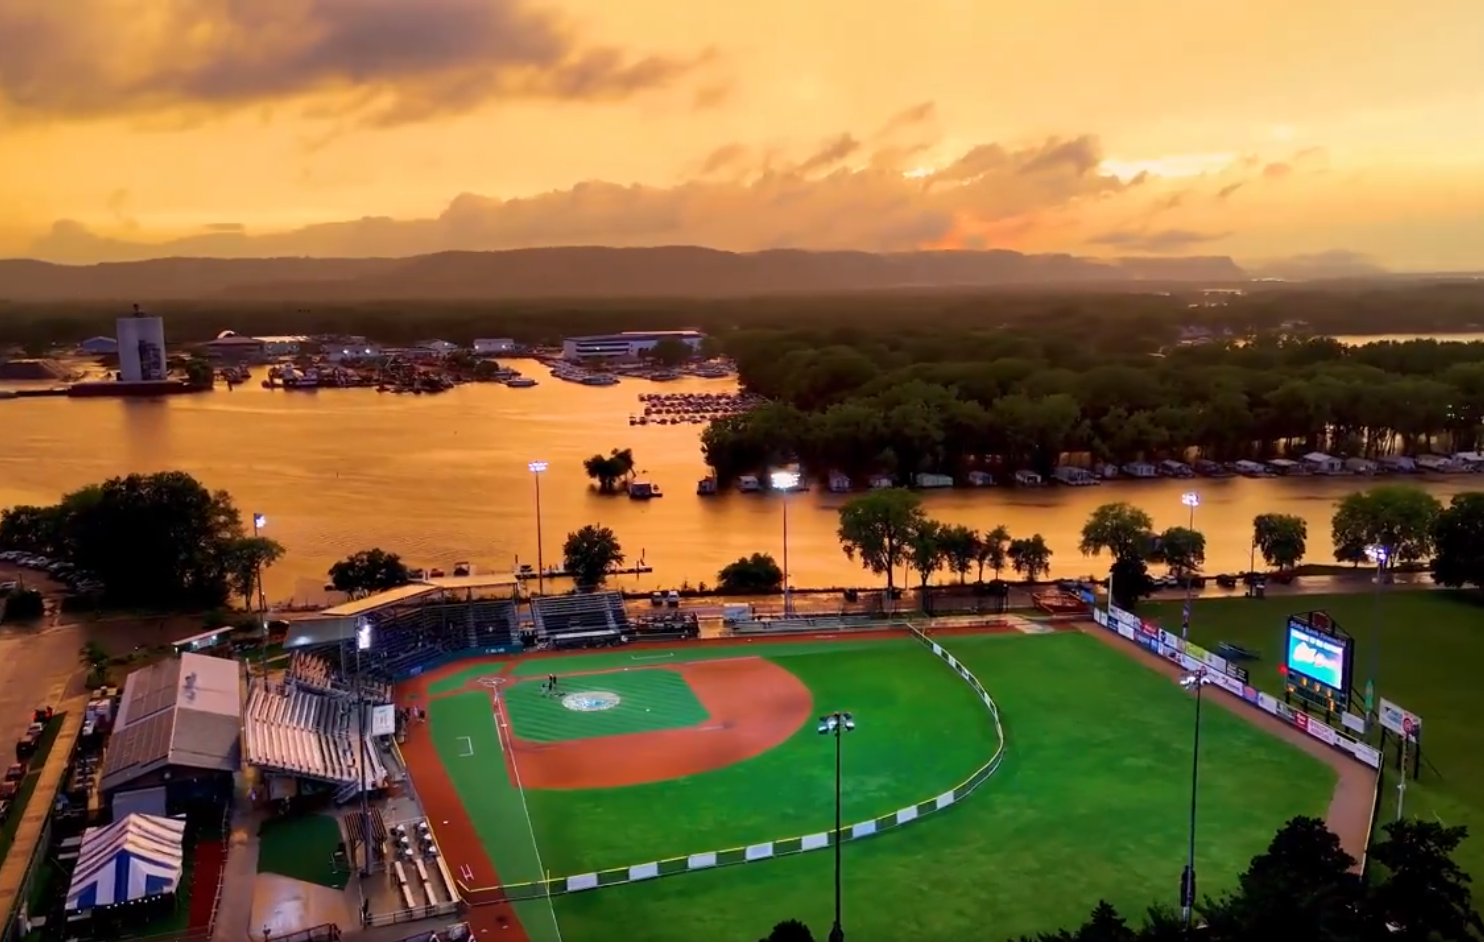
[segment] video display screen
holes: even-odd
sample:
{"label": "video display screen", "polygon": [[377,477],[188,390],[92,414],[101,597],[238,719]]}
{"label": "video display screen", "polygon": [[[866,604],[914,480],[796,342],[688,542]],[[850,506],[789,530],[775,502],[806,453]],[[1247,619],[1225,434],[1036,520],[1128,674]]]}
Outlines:
{"label": "video display screen", "polygon": [[1323,685],[1342,691],[1348,690],[1346,643],[1340,639],[1319,634],[1291,621],[1288,627],[1287,660],[1288,670]]}

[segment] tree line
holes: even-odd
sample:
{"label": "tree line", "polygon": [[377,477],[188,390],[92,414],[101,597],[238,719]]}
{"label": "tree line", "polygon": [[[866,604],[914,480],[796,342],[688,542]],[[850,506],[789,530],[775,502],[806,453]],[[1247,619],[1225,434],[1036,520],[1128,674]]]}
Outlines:
{"label": "tree line", "polygon": [[[1250,286],[1248,295],[1227,297],[1222,305],[1206,306],[1200,290],[1172,284],[1166,292],[1049,289],[862,293],[842,295],[672,299],[548,300],[493,299],[479,302],[380,302],[305,304],[208,298],[196,302],[129,299],[166,318],[172,342],[205,342],[229,327],[244,335],[363,335],[388,344],[409,344],[435,337],[466,344],[478,337],[509,337],[528,344],[555,344],[564,336],[627,330],[698,329],[723,339],[752,331],[812,331],[821,346],[858,343],[863,337],[910,333],[926,344],[948,324],[959,330],[1035,332],[1098,352],[1148,352],[1177,341],[1182,326],[1197,325],[1240,335],[1297,328],[1320,334],[1469,331],[1484,321],[1484,286],[1463,284]],[[74,344],[92,335],[111,335],[124,304],[7,302],[0,298],[0,346],[15,343],[38,355],[54,344]]]}
{"label": "tree line", "polygon": [[1316,451],[1363,457],[1441,449],[1474,451],[1484,439],[1484,343],[1384,342],[1348,347],[1333,339],[1269,334],[1168,348],[1155,357],[1153,347],[1112,353],[1082,344],[1080,335],[944,328],[930,334],[823,336],[810,330],[744,332],[730,339],[743,384],[771,401],[757,410],[712,421],[701,437],[704,457],[723,480],[795,461],[819,475],[834,470],[854,477],[881,472],[907,484],[916,472],[959,474],[975,469],[1003,473],[1026,468],[1046,474],[1057,464],[1203,458],[1226,462]]}
{"label": "tree line", "polygon": [[[1107,902],[1100,902],[1081,926],[1020,937],[1012,942],[1279,942],[1470,942],[1484,937],[1484,923],[1474,905],[1470,878],[1452,858],[1468,834],[1466,827],[1406,819],[1387,824],[1368,850],[1369,880],[1353,871],[1357,864],[1322,820],[1298,816],[1282,826],[1265,851],[1252,859],[1233,890],[1198,901],[1191,926],[1176,911],[1162,904],[1150,907],[1139,922],[1132,922]],[[813,942],[818,937],[798,919],[780,922],[762,942]],[[891,942],[929,942],[916,936],[901,935]],[[997,938],[990,926],[980,938]]]}

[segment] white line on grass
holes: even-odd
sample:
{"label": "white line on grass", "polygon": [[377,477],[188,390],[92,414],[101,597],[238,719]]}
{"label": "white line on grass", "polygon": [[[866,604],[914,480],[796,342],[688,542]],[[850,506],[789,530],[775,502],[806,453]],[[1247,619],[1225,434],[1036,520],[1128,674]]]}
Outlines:
{"label": "white line on grass", "polygon": [[631,655],[631,659],[637,661],[655,660],[666,659],[670,659],[674,657],[674,652],[668,652],[663,654],[649,655],[645,656]]}
{"label": "white line on grass", "polygon": [[467,736],[458,737],[464,744],[467,750],[460,753],[460,757],[472,757],[474,753],[472,742],[472,738]]}

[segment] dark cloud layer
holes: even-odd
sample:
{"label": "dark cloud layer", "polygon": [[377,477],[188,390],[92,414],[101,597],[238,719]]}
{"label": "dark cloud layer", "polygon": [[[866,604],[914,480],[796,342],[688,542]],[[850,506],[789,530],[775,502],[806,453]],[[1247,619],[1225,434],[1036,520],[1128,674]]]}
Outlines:
{"label": "dark cloud layer", "polygon": [[[567,22],[522,0],[9,0],[0,0],[0,113],[21,119],[84,118],[214,112],[286,100],[313,99],[318,116],[355,118],[378,126],[405,124],[440,115],[463,113],[494,99],[536,98],[581,101],[615,100],[675,85],[715,61],[714,51],[680,58],[585,43]],[[725,87],[714,83],[693,93],[697,105],[725,97]]]}
{"label": "dark cloud layer", "polygon": [[1183,253],[1196,246],[1219,241],[1230,236],[1231,232],[1205,232],[1176,228],[1149,230],[1116,230],[1096,236],[1088,240],[1088,244],[1115,248],[1139,253],[1158,254]]}
{"label": "dark cloud layer", "polygon": [[226,230],[153,245],[103,239],[75,222],[60,222],[33,247],[37,256],[60,261],[113,260],[171,255],[254,256],[405,256],[452,249],[487,250],[532,246],[693,244],[742,251],[784,247],[892,251],[928,246],[1003,245],[1006,234],[1029,231],[1042,218],[1065,215],[1082,204],[1118,195],[1133,186],[1099,170],[1102,156],[1097,140],[1089,136],[1051,140],[1028,146],[980,145],[932,173],[908,175],[898,153],[885,146],[875,152],[848,134],[836,135],[794,158],[735,144],[720,148],[699,162],[710,174],[669,188],[592,182],[527,198],[502,199],[471,194],[458,195],[437,218],[414,220],[372,218],[313,226],[286,233],[256,236]]}

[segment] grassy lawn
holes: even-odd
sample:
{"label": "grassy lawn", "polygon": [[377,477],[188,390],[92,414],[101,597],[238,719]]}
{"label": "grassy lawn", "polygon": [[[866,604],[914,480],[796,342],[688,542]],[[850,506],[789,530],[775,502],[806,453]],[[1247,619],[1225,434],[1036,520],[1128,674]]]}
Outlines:
{"label": "grassy lawn", "polygon": [[4,859],[9,852],[48,757],[62,726],[64,714],[58,712],[46,727],[37,744],[37,750],[29,762],[27,774],[22,781],[7,818],[0,828],[0,860]]}
{"label": "grassy lawn", "polygon": [[[1436,591],[1383,591],[1379,609],[1373,593],[1325,596],[1292,596],[1254,600],[1242,598],[1197,602],[1191,620],[1191,638],[1209,649],[1226,640],[1260,652],[1263,659],[1248,666],[1254,686],[1281,696],[1282,682],[1276,670],[1282,659],[1286,615],[1322,608],[1356,640],[1355,685],[1362,688],[1371,668],[1376,626],[1380,627],[1378,694],[1421,716],[1424,726],[1422,780],[1407,783],[1406,814],[1451,825],[1469,825],[1472,837],[1459,849],[1459,863],[1477,880],[1484,880],[1484,728],[1476,719],[1484,710],[1484,687],[1479,670],[1484,663],[1484,608],[1477,594]],[[1149,605],[1141,614],[1161,620],[1168,629],[1179,630],[1180,604]],[[1382,823],[1395,818],[1395,775],[1390,775],[1388,793],[1382,798]]]}
{"label": "grassy lawn", "polygon": [[327,814],[312,814],[298,817],[264,820],[259,832],[259,849],[258,872],[275,874],[339,890],[347,885],[350,874],[334,870],[332,857],[342,838],[338,822]]}
{"label": "grassy lawn", "polygon": [[[999,773],[965,803],[892,833],[844,846],[846,933],[857,939],[909,938],[929,942],[1011,937],[1078,922],[1103,897],[1135,915],[1155,900],[1173,903],[1186,841],[1192,706],[1188,695],[1156,673],[1097,641],[1077,635],[951,638],[947,646],[979,676],[1001,705],[1009,740],[1009,754]],[[830,924],[832,856],[816,853],[560,897],[553,901],[565,942],[606,942],[619,934],[641,935],[652,942],[758,938],[782,918],[803,918],[821,938]],[[1199,860],[1203,893],[1225,889],[1289,816],[1324,813],[1335,781],[1328,767],[1223,710],[1204,715]],[[901,799],[887,779],[921,775],[907,799],[931,792],[955,775],[935,757],[983,725],[934,700],[945,673],[919,678],[898,653],[891,672],[915,675],[898,687],[848,663],[832,669],[825,655],[782,661],[822,695],[847,696],[863,722],[846,751],[847,818],[862,817]],[[647,830],[723,832],[757,803],[771,802],[774,814],[818,821],[830,800],[826,764],[803,759],[804,738],[817,753],[818,737],[811,731],[746,767],[797,747],[798,761],[769,766],[752,791],[734,790],[708,802],[699,780],[600,793],[583,806],[542,806],[542,814],[570,813],[569,827],[543,837],[554,857],[584,857],[586,842],[615,843],[587,825],[586,814],[607,816],[609,807],[629,821],[623,831],[639,840]],[[876,720],[879,697],[898,697],[886,706],[911,717],[912,725]],[[892,731],[877,742],[861,739],[873,725]],[[981,742],[973,755],[986,756],[993,743]],[[649,792],[630,803],[626,792]]]}

